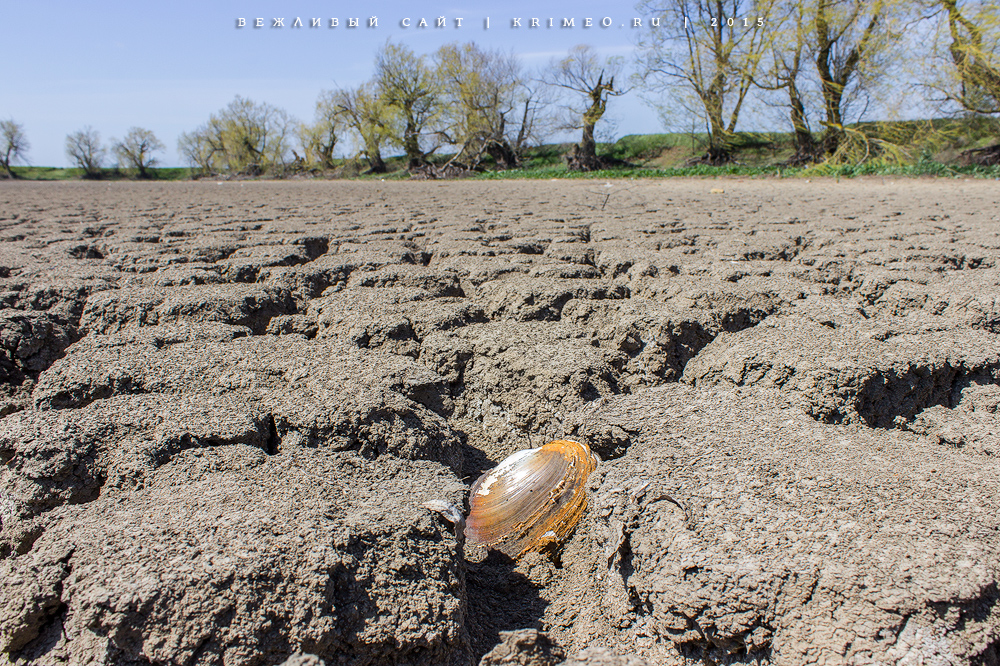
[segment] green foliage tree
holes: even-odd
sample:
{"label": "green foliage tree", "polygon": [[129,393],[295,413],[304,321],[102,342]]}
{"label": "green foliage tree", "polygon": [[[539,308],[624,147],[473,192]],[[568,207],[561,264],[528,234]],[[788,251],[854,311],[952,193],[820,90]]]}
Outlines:
{"label": "green foliage tree", "polygon": [[[399,121],[391,138],[403,148],[410,168],[418,167],[426,161],[426,153],[421,147],[421,138],[440,109],[436,77],[423,56],[417,56],[408,47],[388,42],[376,53],[374,85],[374,95],[381,103],[398,115]],[[386,128],[392,130],[394,125],[386,124]]]}
{"label": "green foliage tree", "polygon": [[106,154],[106,150],[101,143],[100,134],[90,126],[86,126],[85,128],[67,136],[65,145],[66,153],[73,164],[84,170],[84,178],[96,178],[100,177]]}
{"label": "green foliage tree", "polygon": [[609,97],[621,95],[628,91],[615,86],[615,78],[620,76],[624,62],[619,58],[601,59],[590,45],[579,45],[572,48],[567,56],[560,61],[552,63],[545,78],[549,85],[574,93],[574,99],[568,107],[569,114],[562,125],[566,129],[582,130],[581,139],[570,159],[570,167],[579,170],[593,170],[602,167],[596,153],[595,127],[605,114]]}
{"label": "green foliage tree", "polygon": [[796,153],[791,161],[795,163],[806,163],[816,158],[817,146],[809,125],[803,81],[808,60],[808,42],[811,31],[807,16],[808,6],[807,0],[782,0],[776,8],[778,21],[772,21],[774,32],[770,41],[770,48],[765,61],[759,68],[753,82],[764,90],[783,91],[787,98],[787,105]]}
{"label": "green foliage tree", "polygon": [[885,63],[884,56],[899,36],[892,28],[893,13],[900,5],[894,0],[814,0],[806,7],[813,25],[811,37],[814,43],[814,59],[823,98],[825,115],[822,148],[825,154],[834,156],[845,136],[844,122],[844,107],[847,95],[852,85],[857,85],[882,73]]}
{"label": "green foliage tree", "polygon": [[299,124],[299,139],[303,152],[303,159],[310,164],[316,164],[323,169],[334,169],[333,154],[343,128],[342,113],[336,104],[336,95],[331,91],[322,91],[317,99],[314,122],[310,124]]}
{"label": "green foliage tree", "polygon": [[977,0],[927,0],[930,20],[937,20],[937,31],[931,47],[932,69],[929,86],[936,101],[949,103],[955,107],[974,114],[989,115],[1000,113],[1000,8],[994,3]]}
{"label": "green foliage tree", "polygon": [[516,168],[520,163],[519,148],[526,144],[537,109],[537,102],[533,103],[518,60],[511,54],[496,50],[485,50],[471,42],[463,45],[452,44],[441,47],[435,57],[443,98],[445,123],[439,134],[449,143],[460,147],[453,161],[471,168],[478,168],[485,154],[491,156],[498,167],[505,169]]}
{"label": "green foliage tree", "polygon": [[[1000,115],[1000,8],[995,3],[981,0],[930,0],[931,19],[939,19],[932,46],[929,88],[936,101],[972,114],[981,115]],[[972,162],[984,165],[1000,164],[1000,144],[969,150],[963,155]]]}
{"label": "green foliage tree", "polygon": [[158,162],[152,154],[158,151],[163,151],[165,148],[152,131],[137,127],[132,127],[121,141],[112,140],[112,150],[122,167],[141,178],[148,178],[150,174],[148,170]]}
{"label": "green foliage tree", "polygon": [[950,97],[969,111],[980,114],[1000,114],[1000,8],[995,3],[971,2],[960,8],[958,0],[941,0],[941,6],[946,10],[950,38],[949,52],[955,68],[955,85]]}
{"label": "green foliage tree", "polygon": [[365,156],[371,173],[383,173],[388,171],[382,155],[382,149],[394,133],[392,125],[392,111],[381,97],[377,94],[374,86],[369,83],[353,89],[332,91],[331,96],[331,103],[338,111],[360,147],[359,154]]}
{"label": "green foliage tree", "polygon": [[650,99],[665,117],[674,103],[706,120],[710,144],[703,161],[718,164],[731,160],[732,142],[739,118],[762,57],[769,47],[772,30],[767,20],[771,15],[772,0],[641,0],[637,8],[648,20],[659,18],[662,26],[650,28],[642,34],[638,42],[637,55],[640,67],[638,77],[649,93],[664,93],[668,99]]}
{"label": "green foliage tree", "polygon": [[204,173],[227,172],[232,174],[257,175],[283,167],[286,163],[295,122],[285,111],[266,103],[257,103],[238,95],[229,105],[209,118],[207,124],[192,132],[181,134],[178,145],[179,150],[193,166],[198,166]]}
{"label": "green foliage tree", "polygon": [[19,160],[23,161],[30,146],[22,125],[11,119],[0,121],[0,165],[4,170],[5,176],[11,178],[16,177],[10,168],[12,163]]}
{"label": "green foliage tree", "polygon": [[292,150],[293,162],[297,168],[304,166],[317,167],[323,169],[333,169],[333,153],[338,137],[335,133],[330,134],[322,127],[314,123],[299,123],[296,129],[296,135],[298,142],[298,149],[302,151],[301,156],[296,148]]}

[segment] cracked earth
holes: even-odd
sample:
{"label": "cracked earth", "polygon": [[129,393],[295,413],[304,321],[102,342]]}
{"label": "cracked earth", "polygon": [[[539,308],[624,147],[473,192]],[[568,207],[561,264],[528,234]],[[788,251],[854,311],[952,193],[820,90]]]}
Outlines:
{"label": "cracked earth", "polygon": [[[754,181],[1,183],[0,208],[0,664],[457,664],[878,664],[993,665],[1000,655],[1000,190],[992,181]],[[495,552],[473,556],[424,502],[439,498],[462,506],[475,478],[514,451],[564,437],[586,442],[603,460],[588,482],[589,510],[562,550],[513,560]]]}

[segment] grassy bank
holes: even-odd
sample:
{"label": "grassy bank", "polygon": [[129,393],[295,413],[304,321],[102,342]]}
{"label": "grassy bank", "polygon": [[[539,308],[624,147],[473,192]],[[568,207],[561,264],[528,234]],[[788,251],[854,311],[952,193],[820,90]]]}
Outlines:
{"label": "grassy bank", "polygon": [[[37,181],[55,181],[78,180],[84,179],[84,170],[79,168],[35,167],[37,166],[13,166],[11,169],[17,179]],[[184,167],[171,167],[169,168],[151,168],[149,180],[162,181],[188,180],[192,175],[191,169]],[[132,179],[128,174],[116,169],[102,169],[100,177],[93,180],[102,180],[111,181]]]}
{"label": "grassy bank", "polygon": [[590,172],[569,171],[564,165],[534,169],[487,172],[476,175],[475,179],[588,179],[696,177],[837,177],[884,176],[917,177],[926,176],[950,178],[1000,178],[1000,166],[987,167],[964,165],[949,165],[931,161],[925,161],[910,165],[865,164],[857,165],[818,165],[806,168],[801,167],[730,165],[716,167],[707,165],[685,166],[669,168],[635,168],[627,167],[606,169]]}
{"label": "grassy bank", "polygon": [[[990,146],[1000,141],[1000,118],[971,117],[967,118],[868,123],[848,127],[849,147],[839,159],[803,167],[787,166],[795,153],[793,134],[776,132],[746,132],[737,134],[733,143],[733,163],[721,166],[697,164],[697,159],[707,150],[708,138],[705,133],[664,133],[625,136],[615,142],[598,144],[598,155],[619,166],[592,172],[568,171],[564,156],[574,148],[571,143],[549,144],[527,149],[520,169],[501,171],[489,168],[472,176],[478,179],[627,178],[709,177],[845,177],[867,176],[1000,178],[1000,166],[975,166],[960,158],[963,151]],[[358,160],[340,160],[333,171],[323,172],[315,170],[285,173],[290,178],[348,178],[390,180],[410,178],[404,156],[386,158],[387,174],[366,174],[364,164]],[[83,178],[83,170],[43,167],[13,167],[16,177],[28,180],[73,180]],[[189,168],[151,168],[152,179],[166,181],[189,179],[197,175]],[[116,169],[104,169],[101,180],[121,180],[129,177]],[[440,155],[433,159],[442,165],[450,156]]]}
{"label": "grassy bank", "polygon": [[[569,171],[565,164],[551,164],[504,171],[485,171],[470,178],[481,180],[555,179],[616,179],[694,177],[766,177],[783,178],[806,177],[844,177],[877,176],[967,178],[1000,178],[1000,166],[987,167],[968,165],[947,164],[931,160],[924,160],[913,164],[895,165],[875,163],[863,163],[859,165],[837,165],[821,164],[808,167],[789,167],[778,164],[757,166],[736,163],[722,166],[697,165],[660,168],[641,166],[616,167],[589,172]],[[81,169],[44,167],[13,167],[18,180],[35,181],[83,181]],[[361,174],[349,176],[332,176],[328,174],[314,174],[313,177],[330,179],[349,178],[364,180],[405,180],[411,177],[403,167],[384,174]],[[190,180],[193,176],[189,168],[154,169],[154,174],[147,182]],[[109,174],[94,182],[130,180],[126,176]]]}

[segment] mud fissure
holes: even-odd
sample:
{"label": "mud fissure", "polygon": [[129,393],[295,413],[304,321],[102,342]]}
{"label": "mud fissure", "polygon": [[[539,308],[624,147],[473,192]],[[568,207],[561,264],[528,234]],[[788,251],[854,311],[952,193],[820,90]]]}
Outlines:
{"label": "mud fissure", "polygon": [[278,433],[274,415],[269,415],[267,420],[268,432],[268,438],[266,444],[265,451],[267,454],[272,456],[278,454],[280,450],[281,439]]}

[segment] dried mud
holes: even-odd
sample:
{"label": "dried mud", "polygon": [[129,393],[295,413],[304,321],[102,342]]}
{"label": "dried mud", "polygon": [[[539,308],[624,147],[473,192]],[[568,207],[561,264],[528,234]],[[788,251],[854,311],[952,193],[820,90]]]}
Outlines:
{"label": "dried mud", "polygon": [[[0,663],[21,664],[686,664],[998,664],[1000,643],[1000,188],[988,181],[866,181],[261,182],[0,184]],[[462,505],[475,476],[517,449],[564,437],[584,440],[604,459],[588,482],[589,510],[563,548],[513,561],[499,553],[468,553],[447,522],[421,505],[436,498]]]}

